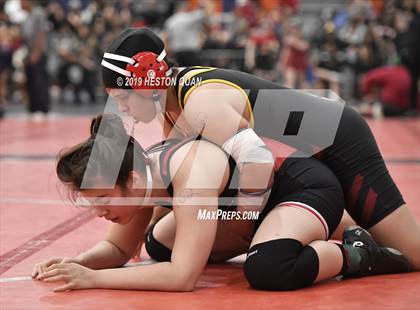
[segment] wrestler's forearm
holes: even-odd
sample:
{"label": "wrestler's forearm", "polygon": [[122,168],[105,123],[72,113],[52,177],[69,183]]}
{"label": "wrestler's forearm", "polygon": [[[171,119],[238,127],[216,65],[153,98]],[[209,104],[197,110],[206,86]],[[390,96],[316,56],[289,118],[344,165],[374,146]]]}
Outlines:
{"label": "wrestler's forearm", "polygon": [[101,269],[118,267],[123,265],[129,261],[129,257],[120,250],[117,246],[110,242],[105,240],[100,242],[88,251],[82,253],[75,257],[75,259],[79,264],[92,269]]}
{"label": "wrestler's forearm", "polygon": [[95,272],[94,280],[95,288],[110,289],[135,290],[146,290],[169,291],[191,291],[194,287],[187,281],[184,278],[170,262],[163,262],[151,265],[123,268],[99,270]]}

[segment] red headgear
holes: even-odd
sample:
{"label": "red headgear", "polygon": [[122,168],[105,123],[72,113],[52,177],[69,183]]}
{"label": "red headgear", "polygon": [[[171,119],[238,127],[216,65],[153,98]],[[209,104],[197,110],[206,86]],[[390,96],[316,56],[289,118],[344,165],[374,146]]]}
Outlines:
{"label": "red headgear", "polygon": [[[172,74],[172,70],[165,61],[166,53],[164,49],[159,56],[152,52],[140,52],[130,58],[125,56],[109,53],[105,53],[101,65],[126,77],[119,82],[124,86],[129,85],[132,89],[139,90],[148,90],[167,89],[171,83],[170,75]],[[111,59],[127,63],[125,70],[105,60],[106,59]]]}

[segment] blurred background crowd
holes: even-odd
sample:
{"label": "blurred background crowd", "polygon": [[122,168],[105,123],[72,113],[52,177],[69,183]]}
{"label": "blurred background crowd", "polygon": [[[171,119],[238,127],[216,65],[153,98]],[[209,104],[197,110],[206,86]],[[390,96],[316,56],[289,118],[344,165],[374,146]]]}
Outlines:
{"label": "blurred background crowd", "polygon": [[236,69],[252,73],[290,87],[308,89],[332,89],[350,104],[357,105],[361,112],[375,116],[415,115],[419,109],[420,40],[420,0],[191,0],[185,1],[163,0],[0,0],[0,114],[21,112],[23,106],[34,119],[45,117],[50,111],[83,111],[93,106],[101,110],[106,98],[100,79],[100,63],[104,49],[119,32],[126,27],[147,26],[158,32],[165,39],[167,52],[180,66],[201,65]]}

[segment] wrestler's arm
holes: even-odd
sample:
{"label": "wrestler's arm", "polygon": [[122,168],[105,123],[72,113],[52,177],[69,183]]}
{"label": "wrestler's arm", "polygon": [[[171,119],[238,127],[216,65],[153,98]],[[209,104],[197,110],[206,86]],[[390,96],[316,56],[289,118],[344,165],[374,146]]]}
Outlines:
{"label": "wrestler's arm", "polygon": [[[157,264],[120,269],[98,270],[95,287],[102,288],[170,291],[192,291],[206,264],[215,238],[217,227],[217,221],[204,221],[198,219],[198,213],[203,211],[210,212],[217,210],[218,195],[224,185],[222,181],[225,176],[227,161],[225,154],[216,146],[204,141],[196,141],[196,145],[181,162],[182,154],[175,154],[171,161],[171,173],[175,176],[172,181],[174,189],[174,214],[176,221],[176,228],[175,241],[170,262],[161,262]],[[202,148],[197,147],[204,144]]]}
{"label": "wrestler's arm", "polygon": [[[239,186],[242,191],[249,192],[260,192],[270,187],[272,175],[274,160],[270,151],[265,146],[261,139],[253,132],[250,122],[252,112],[248,110],[246,99],[243,93],[231,86],[219,83],[208,83],[200,86],[193,90],[187,98],[184,109],[183,116],[187,121],[196,133],[200,133],[204,137],[220,146],[235,159],[239,165],[240,173],[240,177]],[[246,134],[238,134],[238,132],[247,128]],[[243,149],[244,145],[248,149]],[[256,147],[251,148],[252,144]]]}
{"label": "wrestler's arm", "polygon": [[92,248],[74,257],[52,257],[35,265],[32,272],[32,277],[36,277],[44,274],[48,269],[52,269],[54,264],[67,263],[75,263],[91,269],[101,269],[118,267],[123,265],[129,261],[136,249],[139,243],[141,244],[144,237],[144,233],[152,215],[153,209],[143,209],[138,212],[128,224],[124,225],[116,224],[112,224],[110,229],[106,237]]}

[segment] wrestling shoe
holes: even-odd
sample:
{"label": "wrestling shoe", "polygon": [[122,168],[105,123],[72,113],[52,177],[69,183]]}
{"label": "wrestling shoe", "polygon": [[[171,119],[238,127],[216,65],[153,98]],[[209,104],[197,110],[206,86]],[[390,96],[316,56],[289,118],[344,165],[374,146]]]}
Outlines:
{"label": "wrestling shoe", "polygon": [[408,259],[401,253],[395,249],[387,247],[380,247],[369,233],[361,227],[354,226],[346,229],[343,234],[343,247],[347,253],[347,262],[350,268],[347,268],[348,272],[343,276],[348,277],[361,277],[371,275],[399,273],[408,272],[414,270]]}

